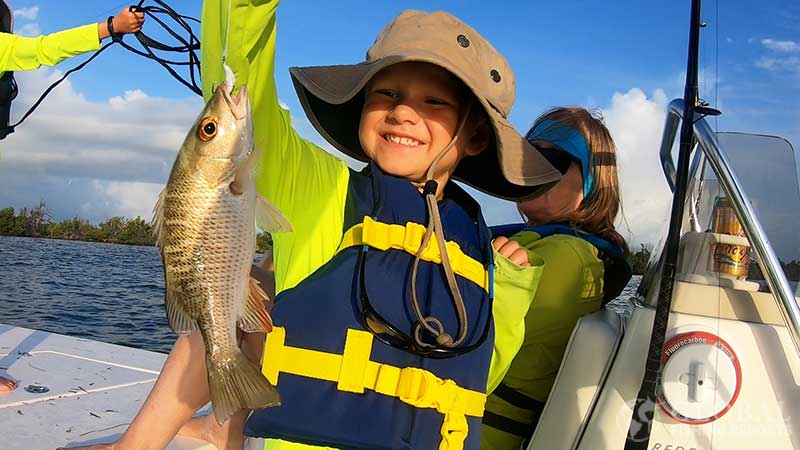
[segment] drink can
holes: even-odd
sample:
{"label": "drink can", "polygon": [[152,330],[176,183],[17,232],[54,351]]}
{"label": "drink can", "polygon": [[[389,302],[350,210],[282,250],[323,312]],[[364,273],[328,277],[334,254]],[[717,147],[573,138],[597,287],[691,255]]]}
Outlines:
{"label": "drink can", "polygon": [[[750,255],[750,247],[748,246],[718,243],[713,247],[709,269],[720,274],[743,279],[747,277],[749,271]],[[744,236],[744,231],[729,200],[725,197],[717,197],[714,205],[711,230],[713,233],[737,236]]]}
{"label": "drink can", "polygon": [[712,222],[711,231],[715,233],[739,236],[744,236],[743,228],[736,215],[734,210],[729,201],[726,197],[717,197],[715,201],[712,218]]}
{"label": "drink can", "polygon": [[750,256],[750,247],[746,246],[719,243],[714,246],[713,251],[710,270],[717,272],[723,275],[727,275],[742,279],[746,278],[749,272]]}

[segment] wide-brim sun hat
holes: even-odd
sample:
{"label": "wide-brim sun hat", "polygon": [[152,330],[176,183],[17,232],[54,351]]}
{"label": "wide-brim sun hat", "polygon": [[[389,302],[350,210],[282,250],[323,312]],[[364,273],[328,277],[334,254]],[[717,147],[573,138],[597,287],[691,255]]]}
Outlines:
{"label": "wide-brim sun hat", "polygon": [[383,30],[367,52],[366,61],[357,64],[290,68],[290,73],[300,101],[309,119],[320,134],[341,152],[362,161],[369,161],[359,142],[358,127],[364,103],[364,89],[371,78],[381,70],[394,64],[405,62],[424,62],[439,66],[458,77],[474,95],[484,110],[494,133],[494,141],[479,155],[462,159],[452,177],[490,195],[510,200],[517,200],[533,196],[548,188],[562,176],[507,120],[516,94],[514,75],[507,62],[479,33],[450,14],[443,12],[427,13],[409,10],[402,13]]}

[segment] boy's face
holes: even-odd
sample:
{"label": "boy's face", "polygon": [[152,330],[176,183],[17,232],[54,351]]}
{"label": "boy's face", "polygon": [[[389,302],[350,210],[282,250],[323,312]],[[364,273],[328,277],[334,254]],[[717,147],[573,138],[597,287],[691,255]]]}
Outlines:
{"label": "boy's face", "polygon": [[[419,183],[424,183],[427,171],[434,160],[453,139],[466,106],[460,83],[452,74],[436,65],[416,62],[406,62],[387,67],[374,76],[366,88],[366,97],[359,127],[360,142],[368,157],[376,162],[383,171]],[[477,120],[468,120],[458,140],[439,163],[433,177],[439,184],[441,190],[462,158],[480,153],[487,144],[486,132],[475,133],[480,128]],[[481,105],[476,103],[471,109],[480,111]]]}

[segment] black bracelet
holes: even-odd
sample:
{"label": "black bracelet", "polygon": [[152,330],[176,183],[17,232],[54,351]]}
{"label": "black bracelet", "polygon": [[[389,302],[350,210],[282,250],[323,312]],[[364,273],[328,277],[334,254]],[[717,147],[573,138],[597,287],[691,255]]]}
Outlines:
{"label": "black bracelet", "polygon": [[121,40],[122,39],[122,35],[114,31],[113,20],[114,16],[109,16],[107,20],[107,25],[110,37],[111,37],[113,41],[117,42]]}

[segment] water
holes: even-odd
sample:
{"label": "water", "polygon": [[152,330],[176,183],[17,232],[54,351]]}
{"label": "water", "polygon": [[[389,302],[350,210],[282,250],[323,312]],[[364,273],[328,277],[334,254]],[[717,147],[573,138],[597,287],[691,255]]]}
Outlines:
{"label": "water", "polygon": [[163,271],[158,250],[154,247],[146,247],[72,241],[5,237],[0,236],[0,323],[9,324],[163,352],[168,352],[175,338],[167,323],[163,303]]}
{"label": "water", "polygon": [[[163,303],[163,273],[160,256],[157,248],[71,241],[6,237],[0,236],[0,323],[8,324],[129,346],[154,351],[169,352],[175,338],[167,323]],[[609,306],[625,315],[631,309],[627,298],[633,295],[640,277],[634,277],[620,297]]]}

